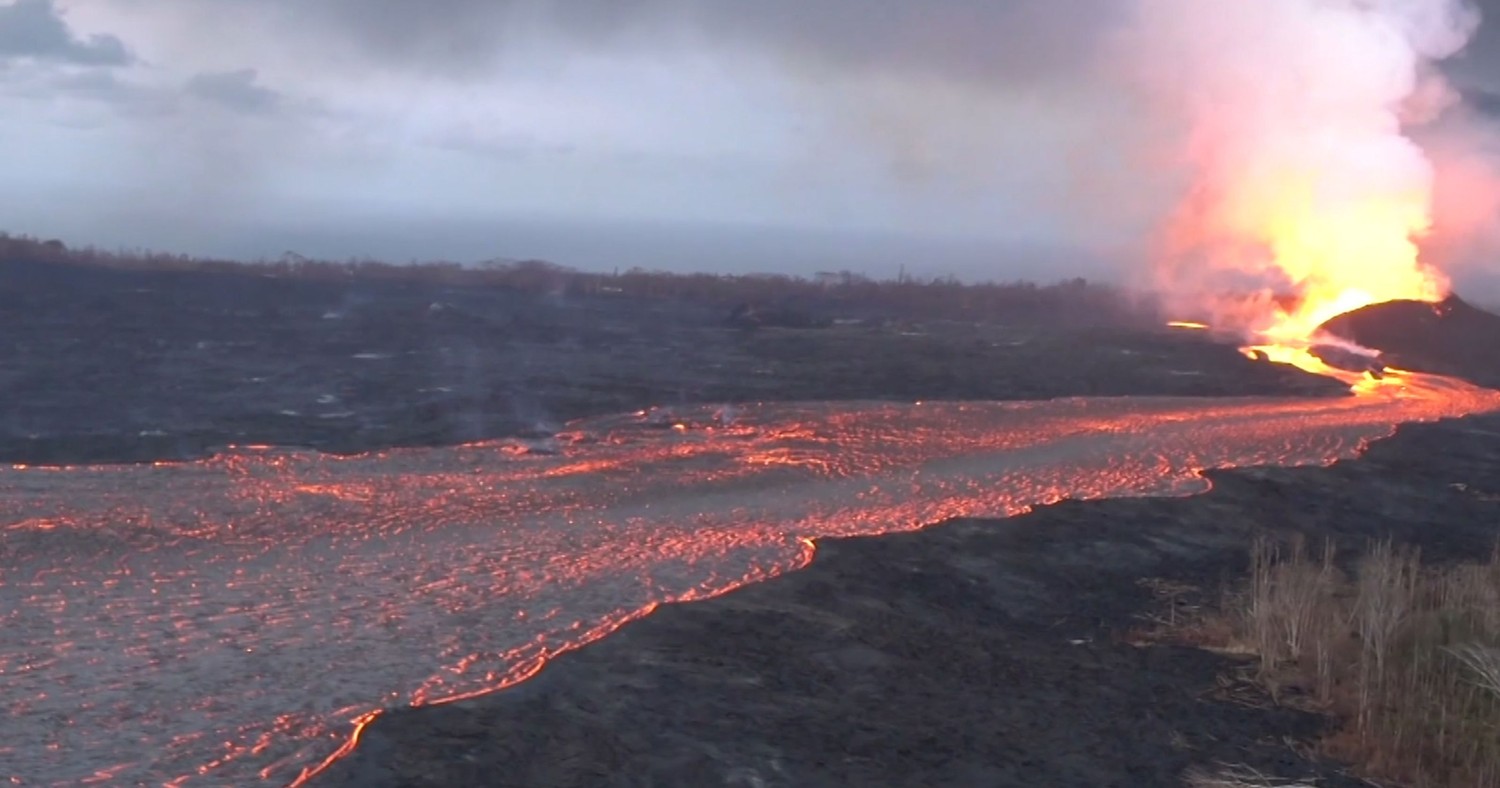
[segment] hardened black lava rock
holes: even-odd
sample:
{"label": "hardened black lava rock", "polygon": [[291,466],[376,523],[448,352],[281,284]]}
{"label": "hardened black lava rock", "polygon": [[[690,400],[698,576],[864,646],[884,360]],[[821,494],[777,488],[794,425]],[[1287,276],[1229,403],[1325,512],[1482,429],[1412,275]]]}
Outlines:
{"label": "hardened black lava rock", "polygon": [[1458,376],[1486,386],[1500,387],[1500,316],[1473,306],[1455,295],[1441,302],[1395,301],[1371,306],[1335,318],[1324,325],[1325,331],[1361,346],[1380,351],[1382,361],[1386,366]]}
{"label": "hardened black lava rock", "polygon": [[227,444],[272,444],[346,453],[404,445],[440,445],[555,431],[571,419],[683,404],[815,400],[1017,400],[1074,396],[1339,394],[1339,385],[1286,367],[1251,363],[1231,347],[1147,325],[1099,325],[1087,315],[1058,314],[1018,320],[997,314],[992,322],[870,320],[868,305],[838,301],[799,307],[827,319],[852,316],[830,327],[765,326],[751,332],[724,324],[731,305],[614,294],[534,293],[499,287],[352,277],[334,280],[274,276],[249,266],[227,271],[119,270],[61,263],[0,261],[0,462],[51,464],[165,460],[199,457]]}

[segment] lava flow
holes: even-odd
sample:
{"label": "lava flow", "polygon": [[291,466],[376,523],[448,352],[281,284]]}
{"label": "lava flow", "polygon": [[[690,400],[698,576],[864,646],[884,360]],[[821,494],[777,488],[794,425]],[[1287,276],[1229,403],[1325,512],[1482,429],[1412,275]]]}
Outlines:
{"label": "lava flow", "polygon": [[23,785],[128,784],[223,785],[291,783],[347,743],[351,725],[382,706],[432,703],[488,691],[533,674],[551,655],[603,635],[661,603],[710,596],[802,566],[811,558],[810,539],[905,530],[959,516],[1008,516],[1057,500],[1202,492],[1201,469],[1262,464],[1322,464],[1351,455],[1398,424],[1500,409],[1500,394],[1423,376],[1394,375],[1391,384],[1358,397],[1309,400],[1071,399],[1036,403],[772,405],[746,407],[733,422],[705,410],[680,412],[674,430],[637,416],[592,420],[533,452],[514,442],[341,457],[246,448],[200,462],[154,466],[0,469],[0,667],[5,713],[0,718],[0,775]]}

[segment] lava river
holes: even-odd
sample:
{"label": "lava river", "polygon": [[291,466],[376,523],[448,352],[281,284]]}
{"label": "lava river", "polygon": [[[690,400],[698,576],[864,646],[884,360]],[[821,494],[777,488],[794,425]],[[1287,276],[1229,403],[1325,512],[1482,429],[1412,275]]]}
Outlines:
{"label": "lava river", "polygon": [[550,655],[603,635],[662,601],[708,597],[806,564],[814,538],[901,531],[959,516],[1006,516],[1059,499],[1194,493],[1206,488],[1200,469],[1263,464],[1322,464],[1354,455],[1366,441],[1388,435],[1395,425],[1500,409],[1500,394],[1440,379],[1403,375],[1397,383],[1355,397],[1309,400],[1076,399],[1034,403],[769,405],[742,408],[731,420],[710,409],[677,412],[674,424],[627,417],[583,421],[543,448],[502,441],[455,448],[399,450],[347,458],[269,449],[243,449],[184,465],[0,469],[0,777],[19,785],[286,785],[329,757],[349,738],[352,721],[381,706],[431,703],[495,689],[531,674]]}

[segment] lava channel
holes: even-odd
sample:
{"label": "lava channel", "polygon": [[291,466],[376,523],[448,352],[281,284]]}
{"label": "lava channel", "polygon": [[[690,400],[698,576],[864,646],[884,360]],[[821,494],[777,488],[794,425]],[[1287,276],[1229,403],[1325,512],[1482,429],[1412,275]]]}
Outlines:
{"label": "lava channel", "polygon": [[1324,464],[1352,455],[1399,424],[1500,410],[1500,394],[1429,376],[1400,375],[1360,396],[1326,399],[1075,399],[1026,403],[749,405],[729,424],[708,409],[679,411],[675,426],[627,416],[581,422],[541,453],[504,441],[452,448],[395,450],[348,458],[248,447],[199,462],[142,466],[0,469],[0,697],[0,775],[23,785],[131,784],[230,785],[294,783],[349,744],[351,725],[385,706],[431,703],[488,692],[531,675],[552,655],[599,637],[664,602],[708,597],[806,565],[815,538],[900,532],[955,517],[1008,516],[1060,499],[1193,494],[1207,489],[1203,468]]}

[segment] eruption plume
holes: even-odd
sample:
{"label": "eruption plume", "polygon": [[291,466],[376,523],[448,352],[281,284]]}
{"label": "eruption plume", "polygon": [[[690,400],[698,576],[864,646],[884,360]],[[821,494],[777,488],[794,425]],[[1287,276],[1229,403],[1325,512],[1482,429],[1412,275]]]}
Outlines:
{"label": "eruption plume", "polygon": [[[1478,11],[1461,0],[1137,0],[1132,21],[1117,42],[1127,84],[1158,123],[1175,131],[1155,165],[1171,171],[1185,194],[1164,231],[1156,271],[1162,290],[1205,309],[1221,327],[1239,329],[1263,345],[1305,345],[1328,318],[1371,304],[1398,299],[1439,300],[1448,295],[1448,278],[1422,261],[1419,243],[1432,226],[1435,176],[1432,161],[1409,133],[1439,116],[1457,97],[1434,64],[1459,52],[1479,25]],[[1225,298],[1224,293],[1258,293],[1255,298]]]}

